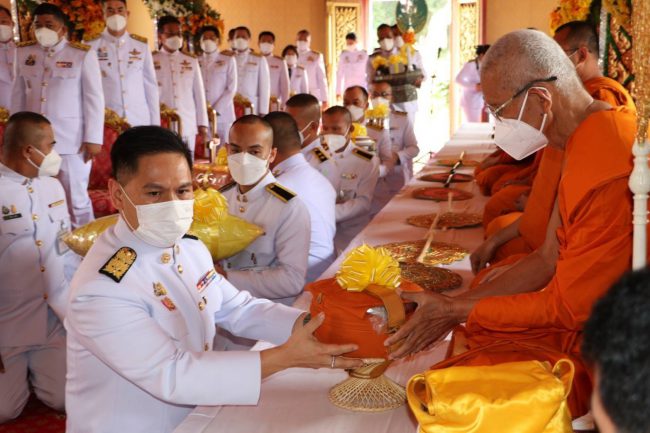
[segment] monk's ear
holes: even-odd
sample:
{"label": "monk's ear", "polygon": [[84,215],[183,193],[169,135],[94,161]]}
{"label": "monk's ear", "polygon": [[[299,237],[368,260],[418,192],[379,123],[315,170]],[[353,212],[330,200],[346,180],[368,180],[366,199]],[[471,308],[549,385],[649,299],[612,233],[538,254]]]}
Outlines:
{"label": "monk's ear", "polygon": [[544,113],[550,114],[552,107],[552,99],[550,91],[547,88],[539,86],[541,87],[535,87],[531,88],[530,93],[538,97],[542,103],[543,114]]}

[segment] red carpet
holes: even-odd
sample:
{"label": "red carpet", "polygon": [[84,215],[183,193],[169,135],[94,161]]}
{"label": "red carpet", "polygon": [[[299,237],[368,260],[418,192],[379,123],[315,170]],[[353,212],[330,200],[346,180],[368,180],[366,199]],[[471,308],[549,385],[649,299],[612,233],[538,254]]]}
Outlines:
{"label": "red carpet", "polygon": [[0,433],[65,433],[65,415],[54,411],[46,406],[33,396],[32,396],[29,401],[22,414],[16,419],[5,424],[0,424]]}

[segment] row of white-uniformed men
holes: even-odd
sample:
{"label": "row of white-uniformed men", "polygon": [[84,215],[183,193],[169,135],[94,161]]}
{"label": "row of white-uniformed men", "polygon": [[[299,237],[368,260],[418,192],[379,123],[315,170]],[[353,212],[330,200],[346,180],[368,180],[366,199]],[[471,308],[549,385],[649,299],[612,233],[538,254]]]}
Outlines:
{"label": "row of white-uniformed men", "polygon": [[[159,37],[163,48],[152,55],[144,38],[126,33],[128,12],[123,1],[105,3],[106,30],[88,45],[67,42],[62,17],[51,4],[34,17],[35,41],[19,44],[17,51],[13,41],[13,23],[8,9],[0,10],[0,106],[9,108],[11,112],[27,110],[43,114],[51,120],[57,137],[57,150],[63,157],[60,178],[66,190],[73,226],[77,227],[93,220],[92,205],[86,191],[92,156],[100,151],[103,140],[103,106],[109,108],[121,115],[133,126],[160,123],[159,104],[163,103],[177,111],[182,119],[183,136],[193,151],[196,133],[208,137],[206,101],[218,112],[217,131],[225,138],[234,119],[233,99],[237,93],[252,102],[255,114],[267,114],[271,96],[277,96],[277,109],[282,108],[292,92],[303,93],[307,90],[327,105],[327,85],[322,54],[309,49],[310,35],[306,30],[299,32],[295,57],[288,50],[289,68],[283,59],[272,55],[272,34],[261,35],[260,46],[264,48],[264,57],[249,50],[250,31],[244,27],[234,29],[232,40],[235,50],[216,52],[220,38],[217,29],[204,32],[200,45],[205,49],[200,59],[181,51],[183,43],[179,21],[172,17],[165,17],[158,21]],[[372,71],[371,63],[364,51],[351,49],[341,54],[338,87],[356,85],[366,86],[366,69]],[[373,54],[387,57],[396,52],[391,31],[379,35],[381,48]],[[411,101],[398,106],[413,120],[418,101]],[[414,57],[421,69],[419,53]]]}

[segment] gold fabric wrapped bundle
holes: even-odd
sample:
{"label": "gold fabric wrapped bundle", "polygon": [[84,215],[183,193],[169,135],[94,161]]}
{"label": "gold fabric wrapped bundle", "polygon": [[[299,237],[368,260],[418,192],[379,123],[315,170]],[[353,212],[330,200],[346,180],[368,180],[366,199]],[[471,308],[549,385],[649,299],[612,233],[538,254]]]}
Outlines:
{"label": "gold fabric wrapped bundle", "polygon": [[[263,229],[238,217],[229,214],[227,201],[223,195],[216,190],[209,188],[205,190],[200,189],[195,191],[194,220],[189,233],[198,237],[208,248],[214,261],[220,260],[236,254],[245,248],[263,233]],[[75,230],[66,237],[65,242],[77,254],[85,256],[97,237],[107,229],[116,223],[118,215],[111,215],[96,220]]]}
{"label": "gold fabric wrapped bundle", "polygon": [[374,284],[392,289],[396,289],[401,284],[401,274],[399,263],[390,255],[388,251],[382,248],[373,248],[364,244],[350,252],[342,263],[340,268],[336,275],[336,279],[340,286],[349,291],[360,292],[366,289],[370,284]]}
{"label": "gold fabric wrapped bundle", "polygon": [[409,406],[419,422],[419,433],[572,433],[571,417],[568,407],[567,400],[574,374],[573,362],[563,358],[552,368],[548,362],[528,361],[507,363],[490,366],[461,366],[429,371],[415,376],[407,384],[407,395]]}

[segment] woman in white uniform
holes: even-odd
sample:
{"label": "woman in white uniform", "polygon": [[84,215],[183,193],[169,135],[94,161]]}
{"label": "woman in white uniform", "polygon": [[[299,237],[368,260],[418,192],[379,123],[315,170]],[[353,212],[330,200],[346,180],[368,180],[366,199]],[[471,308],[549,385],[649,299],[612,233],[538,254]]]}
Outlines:
{"label": "woman in white uniform", "polygon": [[460,105],[463,111],[466,122],[481,122],[484,107],[484,103],[480,80],[480,64],[483,57],[489,48],[489,45],[478,45],[476,48],[476,58],[466,63],[456,77],[455,81],[462,87],[462,93]]}

